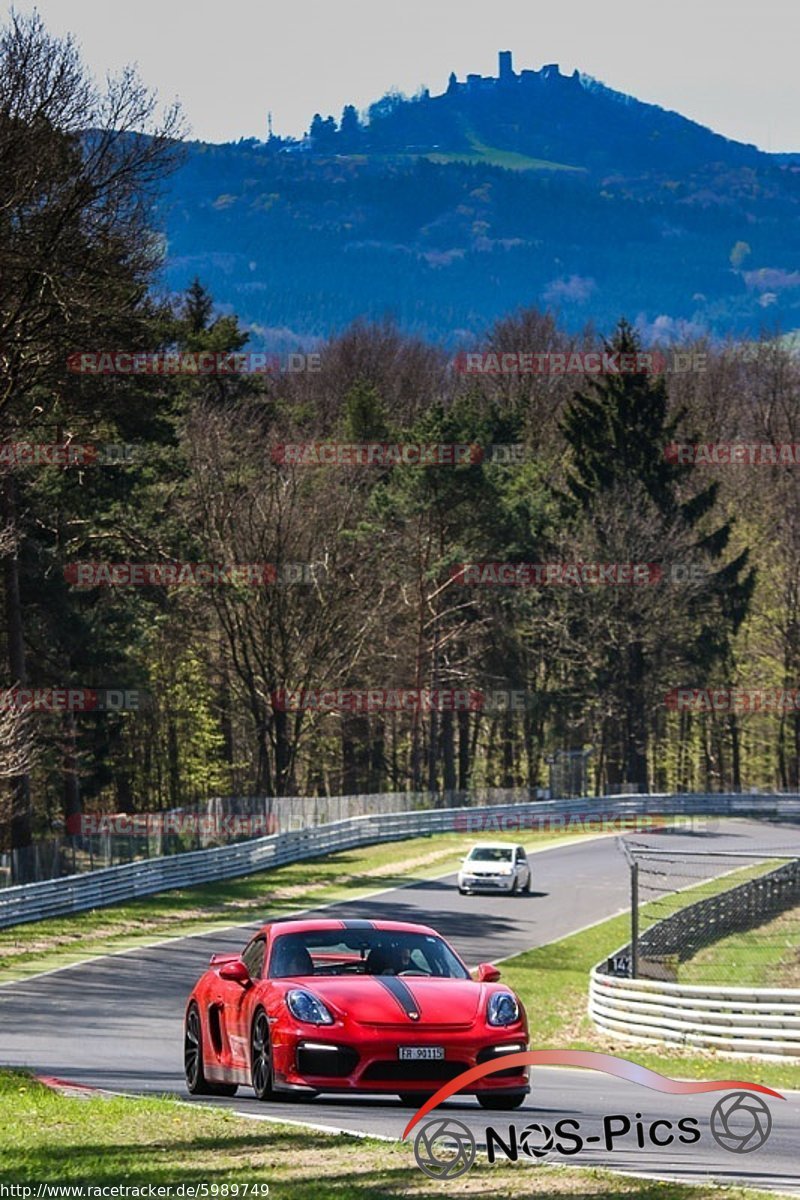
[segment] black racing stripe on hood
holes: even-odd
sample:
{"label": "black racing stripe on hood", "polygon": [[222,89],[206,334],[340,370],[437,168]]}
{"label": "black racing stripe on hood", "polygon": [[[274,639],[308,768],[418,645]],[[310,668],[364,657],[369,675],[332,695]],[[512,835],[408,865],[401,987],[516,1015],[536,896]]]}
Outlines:
{"label": "black racing stripe on hood", "polygon": [[375,979],[391,993],[407,1017],[412,1020],[418,1020],[420,1016],[419,1007],[410,989],[404,981],[394,976],[380,976]]}
{"label": "black racing stripe on hood", "polygon": [[373,921],[366,919],[351,919],[347,920],[342,920],[342,926],[347,929],[371,929],[375,928]]}

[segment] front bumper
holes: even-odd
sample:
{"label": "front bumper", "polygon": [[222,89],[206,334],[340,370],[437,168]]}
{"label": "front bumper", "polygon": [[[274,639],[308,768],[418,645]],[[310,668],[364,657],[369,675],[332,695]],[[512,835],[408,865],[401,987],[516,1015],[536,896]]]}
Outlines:
{"label": "front bumper", "polygon": [[512,891],[516,875],[502,876],[460,874],[458,878],[459,887],[467,891],[506,892]]}
{"label": "front bumper", "polygon": [[[433,1092],[461,1073],[489,1059],[500,1059],[512,1049],[527,1050],[528,1040],[523,1030],[505,1027],[490,1032],[425,1030],[424,1034],[403,1028],[402,1033],[379,1030],[358,1036],[349,1031],[320,1027],[318,1032],[294,1031],[279,1035],[273,1030],[273,1069],[276,1089],[312,1088],[317,1091],[393,1093],[408,1091]],[[483,1077],[468,1088],[467,1093],[529,1090],[527,1069],[514,1067]],[[445,1058],[437,1060],[401,1060],[397,1050],[402,1046],[444,1046]]]}

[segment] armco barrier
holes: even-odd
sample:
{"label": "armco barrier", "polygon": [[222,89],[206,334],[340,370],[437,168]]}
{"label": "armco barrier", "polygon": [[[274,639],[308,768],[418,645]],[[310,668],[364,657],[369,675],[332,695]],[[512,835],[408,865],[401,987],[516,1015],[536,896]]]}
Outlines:
{"label": "armco barrier", "polygon": [[[741,988],[725,986],[684,984],[664,980],[620,978],[607,973],[607,958],[590,973],[589,1014],[599,1030],[633,1041],[651,1043],[663,1042],[763,1056],[800,1056],[800,989]],[[647,929],[638,940],[638,960],[674,957],[683,961],[706,946],[735,931],[753,928],[796,903],[800,894],[800,863],[795,859],[773,871],[681,909]],[[630,958],[630,944],[610,957]]]}
{"label": "armco barrier", "polygon": [[760,1056],[800,1056],[800,989],[768,989],[691,985],[640,979],[634,980],[610,976],[595,968],[590,979],[589,1013],[597,1029],[628,1041],[653,1044],[668,1043]]}
{"label": "armco barrier", "polygon": [[0,891],[0,927],[87,910],[169,889],[226,879],[359,846],[454,830],[479,833],[482,817],[489,823],[488,829],[512,829],[519,824],[521,841],[526,828],[536,828],[535,820],[564,817],[568,828],[570,817],[594,816],[599,833],[611,823],[603,824],[603,816],[645,815],[660,814],[682,816],[755,816],[767,819],[799,819],[800,799],[768,795],[661,796],[649,795],[554,801],[538,801],[480,807],[437,809],[356,817],[328,824],[214,848],[167,857],[141,860],[87,873],[6,888]]}
{"label": "armco barrier", "polygon": [[277,834],[362,816],[442,808],[516,803],[550,798],[527,787],[509,788],[481,787],[465,791],[433,792],[394,792],[325,796],[215,796],[196,806],[175,808],[156,812],[103,814],[89,812],[71,820],[72,830],[34,840],[31,845],[0,852],[0,887],[41,881],[106,868],[144,858],[158,857],[236,843],[251,838]]}

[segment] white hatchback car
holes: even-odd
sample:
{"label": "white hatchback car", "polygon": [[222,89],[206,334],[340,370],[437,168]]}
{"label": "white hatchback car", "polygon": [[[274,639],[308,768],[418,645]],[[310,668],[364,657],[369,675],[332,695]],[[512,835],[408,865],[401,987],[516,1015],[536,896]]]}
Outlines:
{"label": "white hatchback car", "polygon": [[489,892],[500,891],[512,893],[518,892],[529,893],[531,886],[531,873],[524,847],[503,842],[481,842],[471,848],[458,873],[458,889],[461,894],[483,891]]}

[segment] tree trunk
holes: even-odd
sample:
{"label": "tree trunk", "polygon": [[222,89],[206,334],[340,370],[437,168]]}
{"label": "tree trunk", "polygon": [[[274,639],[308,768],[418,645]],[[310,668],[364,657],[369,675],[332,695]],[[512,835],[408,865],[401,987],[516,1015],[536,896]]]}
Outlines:
{"label": "tree trunk", "polygon": [[515,787],[515,752],[516,746],[514,718],[510,712],[505,712],[501,718],[502,762],[501,787],[509,789]]}
{"label": "tree trunk", "polygon": [[271,796],[275,794],[273,782],[271,762],[271,748],[269,720],[266,714],[260,715],[256,714],[257,748],[257,759],[255,789],[257,795]]}
{"label": "tree trunk", "polygon": [[439,719],[437,711],[432,706],[430,714],[429,731],[427,786],[429,792],[434,793],[438,791],[438,764],[439,734]]}
{"label": "tree trunk", "polygon": [[538,782],[539,754],[534,748],[534,743],[536,735],[536,721],[530,710],[526,709],[522,716],[525,760],[526,764],[526,783],[532,799]]}
{"label": "tree trunk", "polygon": [[[118,812],[131,813],[135,812],[131,774],[126,768],[117,773],[115,781],[116,793],[117,797],[116,804]],[[81,807],[78,811],[82,811]]]}
{"label": "tree trunk", "polygon": [[[18,546],[16,541],[17,523],[17,499],[16,482],[13,475],[8,474],[3,481],[3,520],[10,534],[15,540],[3,564],[9,673],[12,684],[23,688],[27,683],[26,655],[24,639],[22,610],[20,596]],[[11,798],[11,849],[22,850],[32,845],[33,820],[29,774],[14,777],[10,780]]]}
{"label": "tree trunk", "polygon": [[417,792],[422,791],[422,758],[421,735],[421,724],[418,707],[414,709],[412,717],[410,760],[412,791]]}
{"label": "tree trunk", "polygon": [[181,792],[178,738],[176,725],[172,717],[168,715],[167,737],[168,771],[169,787],[169,808],[177,808],[180,804]]}
{"label": "tree trunk", "polygon": [[740,733],[737,713],[730,713],[728,719],[731,742],[732,786],[733,791],[740,793],[742,789],[741,766],[741,756]]}
{"label": "tree trunk", "polygon": [[448,710],[443,713],[442,718],[441,740],[443,765],[443,787],[445,792],[450,793],[456,790],[457,783],[456,779],[453,712]]}
{"label": "tree trunk", "polygon": [[385,761],[385,723],[383,717],[377,716],[374,721],[370,734],[369,745],[369,781],[368,790],[373,793],[379,793],[383,791],[385,779],[384,767]]}
{"label": "tree trunk", "polygon": [[644,682],[645,667],[642,643],[636,639],[630,646],[628,661],[629,665],[627,685],[625,767],[626,781],[635,784],[640,792],[649,791],[647,754],[648,748],[648,732]]}
{"label": "tree trunk", "polygon": [[613,716],[604,720],[604,738],[603,742],[605,774],[605,782],[609,790],[614,787],[618,787],[623,781],[623,768],[620,756],[620,748],[619,724],[617,718]]}
{"label": "tree trunk", "polygon": [[223,754],[225,762],[232,768],[235,759],[235,755],[230,674],[220,647],[220,705],[219,714],[220,726],[223,739]]}
{"label": "tree trunk", "polygon": [[458,790],[465,793],[469,788],[470,767],[471,756],[470,751],[470,740],[469,713],[464,709],[459,709],[458,714]]}
{"label": "tree trunk", "polygon": [[691,737],[693,728],[692,713],[686,709],[680,711],[679,726],[678,781],[678,791],[687,794],[690,790],[691,777]]}
{"label": "tree trunk", "polygon": [[65,826],[68,830],[76,825],[82,810],[78,764],[77,737],[77,726],[74,713],[67,711],[64,715],[64,743],[63,766],[64,796],[64,808]]}
{"label": "tree trunk", "polygon": [[289,771],[291,758],[288,731],[288,712],[276,708],[274,716],[275,762],[275,789],[278,796],[286,795],[289,778]]}

